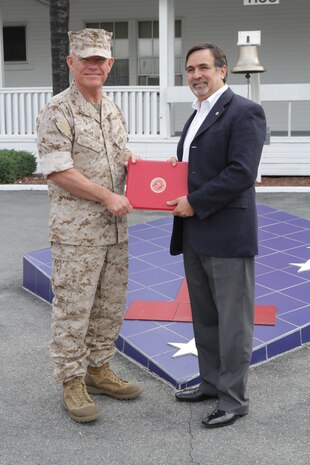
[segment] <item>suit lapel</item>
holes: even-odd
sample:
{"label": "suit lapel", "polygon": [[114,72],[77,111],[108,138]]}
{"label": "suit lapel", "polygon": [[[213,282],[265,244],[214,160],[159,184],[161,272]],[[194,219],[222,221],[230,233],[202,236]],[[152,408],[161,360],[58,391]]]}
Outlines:
{"label": "suit lapel", "polygon": [[[229,104],[234,94],[232,90],[229,87],[221,96],[218,100],[205,119],[198,130],[194,137],[193,141],[202,133],[206,130],[217,121],[220,116],[224,113],[226,109],[226,105]],[[185,124],[181,137],[179,141],[177,149],[177,153],[179,161],[183,160],[182,159],[183,153],[183,147],[185,138],[191,123],[195,116],[196,112],[195,110]]]}
{"label": "suit lapel", "polygon": [[194,140],[203,132],[206,130],[217,121],[220,116],[225,112],[226,106],[231,100],[233,96],[233,94],[232,90],[228,88],[221,96],[211,110],[201,125],[196,134],[194,138]]}

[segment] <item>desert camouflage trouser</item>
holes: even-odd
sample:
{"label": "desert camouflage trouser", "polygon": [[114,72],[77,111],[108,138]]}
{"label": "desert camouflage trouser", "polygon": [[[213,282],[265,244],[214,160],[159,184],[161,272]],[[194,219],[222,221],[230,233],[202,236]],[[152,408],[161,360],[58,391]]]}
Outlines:
{"label": "desert camouflage trouser", "polygon": [[62,382],[77,376],[84,376],[88,364],[92,366],[100,366],[111,358],[115,351],[115,341],[119,334],[123,319],[125,309],[128,277],[128,242],[110,246],[93,247],[77,246],[64,244],[52,243],[53,268],[52,275],[52,285],[54,296],[52,307],[52,335],[50,345],[50,352],[55,368],[54,373],[57,381]]}

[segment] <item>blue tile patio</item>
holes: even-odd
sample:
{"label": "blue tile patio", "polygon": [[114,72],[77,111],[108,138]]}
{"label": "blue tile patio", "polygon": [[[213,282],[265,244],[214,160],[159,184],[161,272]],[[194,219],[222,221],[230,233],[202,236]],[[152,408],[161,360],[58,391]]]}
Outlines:
{"label": "blue tile patio", "polygon": [[[295,216],[258,203],[259,235],[259,244],[260,254],[256,259],[256,305],[275,305],[277,309],[276,326],[256,325],[254,329],[252,364],[259,363],[310,341],[310,266],[304,266],[310,259],[310,221]],[[129,283],[127,295],[127,308],[136,300],[164,302],[174,301],[177,295],[184,278],[182,256],[170,257],[169,247],[172,218],[168,216],[157,220],[129,227]],[[178,348],[170,344],[188,344],[193,338],[192,323],[161,321],[125,320],[117,344],[118,350],[158,375],[175,387],[182,388],[199,383],[197,356],[192,353],[178,356]],[[53,297],[50,280],[51,272],[51,259],[50,248],[27,253],[23,258],[23,287],[45,301],[50,303]]]}

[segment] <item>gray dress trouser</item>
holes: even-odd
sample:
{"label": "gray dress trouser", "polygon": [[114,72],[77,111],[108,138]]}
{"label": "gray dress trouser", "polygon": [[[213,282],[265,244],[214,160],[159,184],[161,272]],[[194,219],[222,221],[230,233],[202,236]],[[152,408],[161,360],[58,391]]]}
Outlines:
{"label": "gray dress trouser", "polygon": [[249,400],[246,394],[246,387],[249,365],[251,358],[254,315],[255,267],[254,257],[226,258],[210,257],[196,253],[189,245],[184,230],[185,236],[183,245],[184,263],[192,310],[194,332],[198,355],[201,383],[198,389],[207,394],[218,396],[218,409],[239,414],[246,414],[248,410]]}

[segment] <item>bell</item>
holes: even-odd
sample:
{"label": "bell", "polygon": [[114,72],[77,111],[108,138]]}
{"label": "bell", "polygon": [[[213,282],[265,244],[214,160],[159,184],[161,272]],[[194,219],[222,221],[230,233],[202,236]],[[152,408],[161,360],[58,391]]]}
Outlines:
{"label": "bell", "polygon": [[232,68],[231,72],[234,73],[244,74],[253,73],[261,73],[265,71],[265,68],[260,64],[257,50],[257,46],[253,45],[243,45],[239,47],[239,54],[237,64]]}

